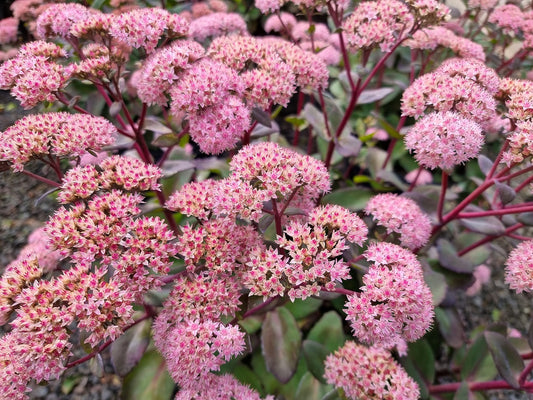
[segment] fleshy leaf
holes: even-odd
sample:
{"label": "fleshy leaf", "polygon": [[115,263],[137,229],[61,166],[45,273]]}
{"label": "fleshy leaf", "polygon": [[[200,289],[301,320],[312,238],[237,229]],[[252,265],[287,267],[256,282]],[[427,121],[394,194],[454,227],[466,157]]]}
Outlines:
{"label": "fleshy leaf", "polygon": [[382,87],[384,88],[370,89],[364,90],[360,95],[358,99],[357,104],[366,104],[375,102],[382,99],[394,91],[393,88]]}
{"label": "fleshy leaf", "polygon": [[478,164],[480,168],[480,169],[485,176],[489,173],[493,165],[493,161],[484,155],[479,155],[478,160]]}
{"label": "fleshy leaf", "polygon": [[452,244],[448,240],[444,239],[439,239],[437,242],[437,246],[439,257],[439,262],[442,267],[458,273],[462,273],[464,274],[473,272],[474,266],[471,262],[465,259],[458,256],[456,250]]}
{"label": "fleshy leaf", "polygon": [[316,323],[310,331],[307,337],[308,340],[312,340],[324,345],[329,352],[333,352],[344,344],[345,340],[345,336],[342,324],[342,320],[338,313],[334,311],[329,311],[323,315],[321,319]]}
{"label": "fleshy leaf", "polygon": [[435,315],[437,321],[439,329],[445,340],[451,347],[455,348],[459,348],[464,342],[465,336],[461,322],[456,310],[448,308],[435,308]]}
{"label": "fleshy leaf", "polygon": [[317,379],[321,382],[326,383],[324,376],[324,363],[327,356],[330,352],[325,346],[312,340],[303,340],[303,353],[308,366],[309,372]]}
{"label": "fleshy leaf", "polygon": [[126,376],[131,370],[139,361],[145,352],[150,340],[150,325],[149,321],[144,321],[129,329],[114,342],[111,344],[111,361],[116,372],[120,376]]}
{"label": "fleshy leaf", "polygon": [[296,399],[314,400],[318,400],[322,399],[328,388],[320,383],[313,375],[308,372],[306,372],[301,379],[298,386],[295,396]]}
{"label": "fleshy leaf", "polygon": [[363,209],[366,205],[369,199],[373,196],[372,192],[365,188],[355,186],[353,187],[343,188],[334,191],[328,194],[323,197],[323,203],[328,204],[334,204],[342,206],[349,209],[353,211],[358,211]]}
{"label": "fleshy leaf", "polygon": [[263,110],[259,108],[256,107],[252,109],[252,117],[260,124],[269,128],[273,127],[272,126],[272,122],[269,114]]}
{"label": "fleshy leaf", "polygon": [[488,347],[498,371],[504,380],[514,388],[519,390],[520,386],[518,379],[520,374],[525,367],[522,359],[517,351],[504,336],[496,332],[487,331],[484,334]]}
{"label": "fleshy leaf", "polygon": [[267,368],[281,383],[287,383],[296,372],[302,339],[302,335],[292,314],[286,309],[281,307],[269,312],[268,312],[264,321],[261,336],[262,349]]}

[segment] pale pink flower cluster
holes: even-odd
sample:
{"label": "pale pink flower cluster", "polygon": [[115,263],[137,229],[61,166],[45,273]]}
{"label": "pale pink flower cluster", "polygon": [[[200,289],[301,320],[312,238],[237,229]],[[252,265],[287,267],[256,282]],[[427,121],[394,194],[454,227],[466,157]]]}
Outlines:
{"label": "pale pink flower cluster", "polygon": [[533,82],[528,80],[524,80],[508,78],[501,79],[500,90],[497,97],[503,100],[507,109],[506,117],[516,120],[524,120],[533,119]]}
{"label": "pale pink flower cluster", "polygon": [[475,280],[473,284],[466,290],[465,294],[468,296],[474,296],[479,293],[483,285],[487,284],[490,280],[491,276],[491,269],[487,266],[485,264],[481,264],[474,269],[473,274]]}
{"label": "pale pink flower cluster", "polygon": [[178,115],[182,112],[186,112],[189,120],[189,131],[193,139],[204,153],[217,154],[234,147],[251,124],[250,115],[250,110],[240,97],[244,89],[243,81],[234,70],[217,61],[206,58],[202,58],[193,64],[181,74],[180,79],[170,88],[169,92],[172,99],[171,108],[172,113]]}
{"label": "pale pink flower cluster", "polygon": [[182,12],[181,15],[187,15],[189,20],[193,20],[203,16],[218,12],[223,13],[228,12],[228,6],[221,0],[210,0],[207,2],[200,1],[192,4],[190,12],[188,11]]}
{"label": "pale pink flower cluster", "polygon": [[279,12],[281,13],[274,14],[267,18],[265,22],[264,27],[265,32],[269,33],[273,31],[281,33],[285,35],[290,35],[293,29],[298,22],[296,18],[293,14],[286,12]]}
{"label": "pale pink flower cluster", "polygon": [[433,50],[439,46],[451,49],[455,53],[461,57],[468,58],[474,58],[484,62],[486,57],[483,48],[480,44],[474,42],[467,38],[456,35],[453,31],[442,26],[436,26],[422,29],[415,32],[412,36],[412,38],[406,40],[403,45],[414,49]]}
{"label": "pale pink flower cluster", "polygon": [[46,101],[55,101],[55,93],[65,86],[70,76],[69,70],[63,66],[55,62],[55,59],[66,55],[60,47],[54,44],[41,41],[36,41],[22,46],[17,56],[6,61],[0,67],[0,89],[7,90],[11,90],[11,94],[20,101],[21,105],[26,109],[31,108],[40,103]]}
{"label": "pale pink flower cluster", "polygon": [[533,291],[533,241],[525,241],[521,243],[510,253],[506,262],[505,277],[505,281],[510,287],[518,293],[523,292],[529,292]]}
{"label": "pale pink flower cluster", "polygon": [[371,244],[363,256],[371,263],[367,273],[363,277],[364,286],[360,287],[362,291],[349,296],[345,310],[355,336],[364,342],[388,348],[397,347],[400,352],[405,352],[405,342],[415,341],[424,335],[431,325],[434,315],[431,292],[424,280],[422,268],[415,255],[402,247],[389,243],[382,243]]}
{"label": "pale pink flower cluster", "polygon": [[[42,12],[52,4],[52,0],[14,0],[10,7],[14,17],[22,21],[32,21],[36,19]],[[54,3],[63,3],[65,0],[59,0]]]}
{"label": "pale pink flower cluster", "polygon": [[519,120],[516,124],[516,129],[511,134],[506,137],[510,147],[504,153],[501,159],[501,162],[511,166],[512,164],[519,163],[532,156],[533,154],[533,120],[530,119],[526,120]]}
{"label": "pale pink flower cluster", "polygon": [[[229,374],[219,375],[213,374],[206,378],[205,377],[201,388],[189,389],[183,389],[178,392],[174,400],[202,400],[206,399],[213,400],[260,400],[261,398],[259,394],[247,386],[239,382],[236,378]],[[264,400],[274,400],[274,396],[267,396]]]}
{"label": "pale pink flower cluster", "polygon": [[275,249],[257,249],[253,252],[243,279],[244,284],[250,289],[250,294],[268,297],[288,295],[291,300],[298,298],[304,299],[312,295],[317,295],[320,290],[334,290],[337,283],[349,278],[349,266],[339,258],[348,247],[348,242],[362,245],[366,239],[368,231],[366,225],[358,216],[339,206],[331,205],[314,208],[309,214],[307,223],[292,221],[285,226],[283,235],[277,237],[276,242],[290,258],[286,259]]}
{"label": "pale pink flower cluster", "polygon": [[157,8],[140,8],[119,15],[112,20],[109,30],[110,35],[122,42],[134,48],[143,48],[148,53],[152,53],[155,49],[160,39],[165,35],[169,37],[184,37],[188,35],[189,25],[187,21],[182,17],[176,14],[171,14],[165,10]]}
{"label": "pale pink flower cluster", "polygon": [[0,135],[0,160],[9,161],[14,171],[21,171],[25,163],[32,158],[50,154],[62,157],[80,156],[88,150],[100,150],[102,147],[113,143],[116,130],[112,124],[104,118],[81,114],[72,114],[64,112],[29,115],[19,120]]}
{"label": "pale pink flower cluster", "polygon": [[211,371],[218,371],[222,365],[234,356],[239,354],[245,349],[244,332],[240,331],[238,326],[226,325],[209,319],[199,320],[187,319],[181,322],[166,319],[166,314],[161,314],[154,323],[154,341],[156,346],[166,360],[166,365],[170,374],[183,390],[202,391],[212,375]]}
{"label": "pale pink flower cluster", "polygon": [[13,43],[17,41],[17,37],[18,31],[19,20],[15,18],[11,17],[0,20],[0,44],[4,44]]}
{"label": "pale pink flower cluster", "polygon": [[47,234],[45,233],[44,228],[38,228],[29,235],[27,245],[22,248],[17,258],[6,267],[7,270],[11,264],[36,257],[39,265],[43,270],[45,272],[49,272],[55,269],[62,258],[59,251],[51,249],[48,244],[49,238]]}
{"label": "pale pink flower cluster", "polygon": [[234,271],[242,264],[247,262],[251,250],[262,245],[262,240],[258,233],[249,225],[237,225],[234,219],[228,218],[219,218],[206,221],[201,225],[196,226],[186,225],[182,227],[182,234],[178,237],[177,251],[184,259],[189,272],[198,272],[204,269],[221,273]]}
{"label": "pale pink flower cluster", "polygon": [[38,37],[42,39],[52,38],[58,36],[66,39],[70,34],[71,27],[78,22],[89,18],[93,12],[97,12],[96,10],[82,6],[84,5],[72,3],[61,3],[49,6],[45,11],[40,14],[36,22],[36,32]]}
{"label": "pale pink flower cluster", "polygon": [[445,4],[435,0],[407,0],[406,3],[416,20],[417,26],[422,27],[435,25],[439,25],[443,21],[444,21],[451,11]]}
{"label": "pale pink flower cluster", "polygon": [[415,80],[404,92],[402,96],[402,113],[407,116],[420,117],[426,111],[437,111],[441,112],[454,111],[461,114],[465,117],[474,121],[481,125],[495,116],[496,102],[492,94],[483,86],[470,78],[463,76],[461,72],[453,74],[450,70],[436,71],[424,75]]}
{"label": "pale pink flower cluster", "polygon": [[231,174],[220,187],[216,196],[217,202],[215,207],[217,214],[226,214],[256,221],[261,217],[264,202],[275,200],[280,206],[287,205],[287,200],[296,200],[301,199],[310,200],[311,204],[322,194],[328,192],[330,188],[329,174],[323,163],[309,156],[300,154],[271,142],[245,146],[235,155],[230,163]]}
{"label": "pale pink flower cluster", "polygon": [[500,79],[496,72],[491,68],[487,67],[484,62],[474,58],[451,58],[444,61],[435,71],[437,73],[442,73],[453,77],[456,76],[460,76],[476,83],[492,95],[494,95],[500,90]]}
{"label": "pale pink flower cluster", "polygon": [[199,182],[191,182],[184,185],[180,190],[173,193],[167,200],[165,204],[165,207],[173,211],[178,211],[183,214],[196,217],[200,220],[208,220],[212,213],[215,205],[213,194],[218,185],[217,181],[210,179]]}
{"label": "pale pink flower cluster", "polygon": [[[415,169],[406,174],[405,177],[406,182],[413,184],[414,181],[416,186],[429,184],[433,181],[433,177],[431,173],[425,169],[423,169],[419,173],[419,169]],[[415,181],[416,178],[416,183]]]}
{"label": "pale pink flower cluster", "polygon": [[[291,26],[291,27],[288,33],[292,38],[301,48],[316,54],[319,57],[328,65],[335,65],[340,61],[341,57],[339,41],[338,35],[331,33],[327,25],[320,23],[315,23],[311,26],[308,22],[300,21]],[[281,26],[279,18],[273,14],[265,24],[265,30],[267,30],[267,23],[273,26],[269,29],[277,28],[283,30],[283,26]],[[277,24],[269,23],[269,20],[274,20],[275,17],[277,20]]]}
{"label": "pale pink flower cluster", "polygon": [[191,21],[189,32],[190,37],[200,42],[204,42],[206,39],[211,38],[210,39],[221,36],[238,35],[247,35],[248,31],[245,20],[238,13],[215,12],[200,17]]}
{"label": "pale pink flower cluster", "polygon": [[399,196],[391,193],[377,195],[371,198],[367,204],[365,209],[366,213],[370,215],[376,220],[378,224],[384,226],[389,234],[393,232],[398,233],[401,245],[410,249],[414,250],[423,246],[427,243],[430,237],[432,226],[429,218],[412,199]]}
{"label": "pale pink flower cluster", "polygon": [[357,51],[361,49],[370,49],[379,46],[382,51],[386,52],[391,50],[395,43],[409,33],[414,21],[414,19],[407,5],[397,0],[379,0],[375,1],[366,1],[359,3],[352,14],[343,22],[343,31],[345,35],[348,49],[352,51]]}
{"label": "pale pink flower cluster", "polygon": [[503,32],[513,32],[518,33],[522,27],[525,18],[523,13],[519,7],[513,4],[505,4],[496,7],[491,13],[489,17],[488,21],[497,25],[505,31]]}
{"label": "pale pink flower cluster", "polygon": [[182,72],[189,67],[193,63],[204,55],[205,51],[200,44],[189,40],[177,40],[170,45],[159,49],[152,54],[143,64],[139,72],[140,74],[136,82],[137,93],[140,99],[147,104],[158,104],[164,106],[168,103],[166,94],[171,87],[180,77]]}
{"label": "pale pink flower cluster", "polygon": [[70,29],[70,34],[75,37],[80,38],[91,38],[95,39],[101,37],[105,37],[109,32],[110,27],[113,20],[115,18],[113,14],[107,14],[95,11],[91,13],[88,17],[80,20],[73,24]]}
{"label": "pale pink flower cluster", "polygon": [[475,122],[455,112],[448,111],[431,113],[418,120],[416,124],[409,130],[404,139],[407,148],[415,153],[415,158],[421,166],[431,169],[440,168],[444,170],[450,170],[455,166],[461,164],[478,155],[484,142],[482,127]]}
{"label": "pale pink flower cluster", "polygon": [[479,8],[482,10],[489,10],[493,8],[499,2],[496,0],[469,0],[468,3],[468,7],[471,8]]}
{"label": "pale pink flower cluster", "polygon": [[338,388],[342,388],[347,399],[352,400],[418,400],[420,395],[418,385],[393,358],[389,352],[378,347],[368,347],[348,341],[334,353],[329,355],[325,362],[325,377],[327,382]]}
{"label": "pale pink flower cluster", "polygon": [[270,12],[274,13],[274,12],[278,11],[285,2],[285,0],[255,0],[255,6],[264,14],[270,13]]}

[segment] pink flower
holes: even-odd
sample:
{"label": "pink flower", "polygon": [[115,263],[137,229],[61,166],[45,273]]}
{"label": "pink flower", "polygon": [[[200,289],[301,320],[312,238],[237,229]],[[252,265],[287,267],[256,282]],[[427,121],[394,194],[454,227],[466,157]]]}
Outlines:
{"label": "pink flower", "polygon": [[18,30],[19,20],[11,17],[12,18],[5,18],[0,21],[0,44],[6,44],[16,42],[17,38]]}
{"label": "pink flower", "polygon": [[[180,389],[174,400],[200,400],[204,399],[217,400],[260,400],[260,395],[247,386],[241,383],[230,374],[218,375],[210,374],[198,382],[198,386],[190,389]],[[274,396],[267,396],[265,400],[274,400]]]}
{"label": "pink flower", "polygon": [[486,57],[483,48],[480,44],[474,42],[469,39],[458,36],[452,31],[442,26],[437,26],[435,27],[425,28],[415,32],[410,39],[407,40],[402,44],[408,47],[416,49],[429,49],[433,50],[438,46],[442,46],[450,49],[461,57],[468,58],[474,58],[484,62]]}
{"label": "pink flower", "polygon": [[427,243],[430,237],[432,226],[429,218],[413,200],[393,194],[386,193],[374,196],[368,202],[365,209],[366,213],[374,218],[378,224],[384,226],[389,234],[393,232],[398,233],[401,245],[410,249],[414,250],[423,246]]}
{"label": "pink flower", "polygon": [[214,192],[219,185],[219,181],[209,179],[199,182],[191,182],[186,184],[178,191],[173,193],[167,200],[165,207],[173,211],[178,211],[183,214],[190,216],[194,216],[201,220],[207,220],[212,213],[215,205],[214,202]]}
{"label": "pink flower", "polygon": [[105,14],[101,12],[94,12],[86,18],[80,20],[73,24],[70,29],[70,34],[75,37],[80,38],[93,38],[104,37],[109,34],[109,30],[112,22],[115,16],[111,14]]}
{"label": "pink flower", "polygon": [[484,62],[474,58],[451,58],[444,61],[435,71],[435,73],[442,73],[451,76],[460,76],[468,79],[483,87],[486,90],[492,95],[494,95],[498,92],[500,85],[500,78],[494,70],[486,66]]}
{"label": "pink flower", "polygon": [[139,71],[140,75],[136,81],[136,86],[139,97],[142,101],[148,104],[153,104],[166,105],[168,102],[167,96],[172,84],[178,80],[181,72],[188,68],[197,60],[203,56],[205,52],[202,46],[195,42],[187,40],[177,40],[170,45],[157,50],[146,60]]}
{"label": "pink flower", "polygon": [[404,139],[407,148],[415,153],[415,158],[420,165],[430,169],[439,168],[447,170],[477,156],[484,142],[484,136],[481,127],[475,122],[453,112],[430,113],[419,120],[409,131]]}
{"label": "pink flower", "polygon": [[285,1],[283,0],[255,0],[255,6],[264,14],[271,12],[273,13],[280,9],[282,5],[283,5]]}
{"label": "pink flower", "polygon": [[281,12],[278,14],[274,14],[268,17],[265,22],[264,27],[265,32],[269,33],[273,31],[275,32],[279,32],[283,34],[290,34],[293,28],[297,23],[296,18],[292,14],[285,12]]}
{"label": "pink flower", "polygon": [[530,293],[533,289],[533,241],[524,241],[517,246],[509,255],[506,263],[505,278],[505,282],[514,290],[518,293],[525,291]]}
{"label": "pink flower", "polygon": [[525,16],[518,6],[511,4],[505,4],[497,7],[491,12],[488,21],[495,24],[504,30],[504,32],[510,32],[519,33],[522,26],[525,21]]}
{"label": "pink flower", "polygon": [[479,8],[482,10],[489,10],[493,8],[498,2],[497,0],[469,0],[468,3],[468,7],[471,8]]}
{"label": "pink flower", "polygon": [[21,171],[24,164],[34,157],[51,154],[61,157],[68,156],[80,156],[90,149],[98,151],[103,147],[114,142],[115,127],[104,118],[81,114],[72,114],[64,112],[40,114],[30,115],[18,120],[15,124],[4,131],[0,138],[0,160],[12,162],[12,168],[16,171]]}
{"label": "pink flower", "polygon": [[432,176],[431,172],[427,171],[428,170],[422,169],[420,172],[420,169],[415,169],[406,174],[405,177],[406,182],[410,183],[411,184],[416,181],[415,186],[430,184],[433,180],[433,176]]}
{"label": "pink flower", "polygon": [[388,348],[396,346],[403,346],[405,341],[417,341],[430,327],[434,316],[431,291],[425,283],[421,266],[414,254],[396,245],[388,243],[378,243],[370,246],[364,255],[367,260],[372,263],[368,271],[363,277],[364,285],[359,292],[349,296],[346,306],[347,319],[350,323],[356,337],[366,343],[374,344]]}
{"label": "pink flower", "polygon": [[165,34],[170,37],[183,37],[188,34],[189,24],[180,16],[175,14],[171,14],[167,11],[159,8],[140,8],[120,15],[113,19],[109,30],[111,35],[118,40],[134,48],[144,48],[147,53],[152,53],[155,49],[159,40]]}
{"label": "pink flower", "polygon": [[246,23],[240,15],[236,13],[216,12],[203,16],[192,21],[190,24],[189,36],[200,42],[204,42],[208,38],[214,38],[219,36],[240,35],[247,35],[248,33]]}
{"label": "pink flower", "polygon": [[50,38],[57,36],[65,38],[69,36],[71,27],[78,22],[89,18],[92,13],[98,13],[99,11],[85,7],[79,4],[70,3],[66,4],[52,4],[41,14],[39,16],[36,22],[36,26],[37,36],[42,39]]}
{"label": "pink flower", "polygon": [[482,286],[489,282],[491,277],[491,269],[487,266],[483,264],[478,266],[474,270],[473,275],[475,279],[474,283],[469,287],[465,292],[467,296],[473,296],[477,294],[481,290]]}
{"label": "pink flower", "polygon": [[370,49],[379,45],[380,49],[385,52],[389,51],[401,36],[408,33],[413,23],[413,16],[410,14],[409,9],[404,3],[396,0],[380,0],[376,1],[366,1],[359,3],[352,14],[343,22],[343,28],[348,48],[353,51],[364,49]]}
{"label": "pink flower", "polygon": [[173,379],[179,384],[182,389],[194,389],[202,385],[202,381],[209,377],[211,371],[218,371],[221,365],[230,360],[232,356],[240,354],[245,349],[244,333],[240,331],[238,326],[227,326],[211,320],[200,321],[196,320],[187,320],[175,323],[167,313],[163,313],[154,323],[154,341],[156,346],[166,360],[167,368]]}
{"label": "pink flower", "polygon": [[520,163],[533,155],[533,121],[529,120],[519,121],[516,124],[516,129],[511,134],[506,137],[510,147],[504,153],[501,162],[506,164],[509,166],[516,163]]}
{"label": "pink flower", "polygon": [[345,345],[326,358],[325,365],[325,377],[327,382],[343,390],[349,400],[374,400],[381,399],[414,400],[418,399],[420,394],[418,386],[392,357],[389,352],[378,347],[367,347],[359,345],[352,341],[347,341]]}

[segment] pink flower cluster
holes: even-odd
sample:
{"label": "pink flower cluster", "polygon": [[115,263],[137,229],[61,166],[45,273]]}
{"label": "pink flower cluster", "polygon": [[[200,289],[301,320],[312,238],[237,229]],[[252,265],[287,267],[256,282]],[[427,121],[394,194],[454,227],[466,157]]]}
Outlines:
{"label": "pink flower cluster", "polygon": [[43,12],[39,16],[36,22],[36,32],[38,37],[42,39],[52,38],[58,36],[63,38],[67,38],[73,25],[80,21],[90,18],[91,14],[98,11],[85,7],[81,4],[69,3],[60,3],[51,5]]}
{"label": "pink flower cluster", "polygon": [[366,347],[349,340],[334,353],[329,355],[325,362],[325,375],[326,381],[338,388],[342,388],[348,400],[414,400],[419,399],[420,393],[417,384],[393,358],[389,352],[379,347]]}
{"label": "pink flower cluster", "polygon": [[62,203],[67,203],[72,202],[78,199],[86,199],[99,190],[108,190],[114,188],[119,188],[128,191],[137,190],[135,191],[158,190],[160,186],[158,181],[161,176],[161,171],[157,166],[146,164],[139,160],[127,157],[119,156],[113,156],[107,158],[100,163],[98,167],[92,165],[88,165],[72,168],[65,174],[60,192],[57,199]]}
{"label": "pink flower cluster", "polygon": [[143,48],[148,53],[152,53],[155,49],[160,39],[165,35],[172,38],[179,37],[184,37],[188,35],[189,25],[187,21],[181,16],[176,14],[172,14],[165,10],[157,8],[140,8],[119,15],[112,20],[109,30],[110,35],[116,39],[134,48]]}
{"label": "pink flower cluster", "polygon": [[387,234],[394,232],[399,234],[399,238],[401,245],[410,249],[414,250],[423,246],[427,243],[430,237],[432,228],[431,221],[428,217],[413,200],[393,194],[380,194],[371,198],[367,204],[365,209],[366,213],[370,215],[376,220],[378,224],[384,226],[387,230]]}
{"label": "pink flower cluster", "polygon": [[[211,375],[205,379],[201,388],[189,389],[183,389],[179,391],[174,400],[202,400],[206,399],[215,400],[227,400],[228,398],[234,400],[260,400],[259,394],[240,382],[231,375],[227,374],[222,375]],[[264,400],[274,400],[274,396],[267,396]]]}
{"label": "pink flower cluster", "polygon": [[199,182],[191,182],[184,185],[180,190],[173,193],[167,200],[165,204],[165,207],[173,211],[177,211],[188,216],[193,216],[200,220],[208,220],[212,213],[215,205],[213,195],[218,185],[218,181],[209,179]]}
{"label": "pink flower cluster", "polygon": [[516,128],[507,138],[510,147],[502,155],[501,162],[510,166],[516,163],[520,163],[533,155],[533,120],[530,119],[526,120],[521,120],[516,123]]}
{"label": "pink flower cluster", "polygon": [[[243,279],[244,284],[250,289],[250,294],[266,297],[282,296],[287,294],[291,300],[298,298],[304,299],[312,295],[317,295],[320,290],[334,290],[337,283],[349,278],[349,266],[339,258],[348,247],[348,242],[357,244],[361,246],[365,241],[368,232],[365,224],[358,216],[339,206],[327,205],[312,210],[309,214],[307,223],[292,221],[285,227],[283,235],[277,238],[276,243],[280,246],[280,250],[258,248],[253,252]],[[286,254],[289,258],[282,257],[281,253]]]}
{"label": "pink flower cluster", "polygon": [[378,0],[376,1],[366,1],[359,3],[352,14],[343,22],[343,29],[346,39],[348,49],[352,51],[357,51],[361,49],[371,49],[377,46],[384,52],[391,50],[395,43],[408,34],[413,24],[414,20],[407,5],[397,0]]}
{"label": "pink flower cluster", "polygon": [[68,69],[54,61],[54,60],[67,54],[58,46],[54,44],[41,41],[36,42],[31,42],[21,47],[17,56],[6,61],[0,67],[0,88],[4,90],[11,90],[11,94],[20,101],[21,105],[26,109],[31,108],[40,103],[46,101],[55,101],[55,93],[64,87],[70,77],[70,73]]}
{"label": "pink flower cluster", "polygon": [[509,284],[510,288],[517,291],[517,293],[524,292],[529,292],[533,291],[533,241],[525,241],[521,243],[510,253],[506,262],[505,278],[505,282]]}
{"label": "pink flower cluster", "polygon": [[484,62],[486,57],[483,48],[480,44],[474,42],[469,39],[456,35],[453,31],[442,26],[436,26],[422,29],[415,32],[410,39],[408,39],[402,44],[414,49],[433,50],[439,46],[451,49],[455,53],[461,57],[468,58],[474,58]]}
{"label": "pink flower cluster", "polygon": [[191,21],[189,32],[190,37],[199,42],[204,42],[208,37],[212,39],[221,36],[243,35],[247,35],[248,31],[245,20],[238,13],[215,12],[202,16]]}
{"label": "pink flower cluster", "polygon": [[17,38],[19,21],[18,19],[12,17],[10,18],[5,18],[0,21],[0,44],[6,44],[16,42]]}
{"label": "pink flower cluster", "polygon": [[113,143],[116,130],[114,126],[104,118],[83,114],[72,114],[64,112],[29,115],[19,120],[0,135],[0,159],[12,163],[13,170],[18,171],[23,170],[23,165],[32,158],[48,155],[54,155],[60,157],[80,156],[88,150],[100,150],[102,147]]}
{"label": "pink flower cluster", "polygon": [[499,91],[497,97],[503,100],[507,109],[506,116],[514,120],[526,120],[533,119],[533,82],[528,80],[524,80],[508,78],[501,79]]}
{"label": "pink flower cluster", "polygon": [[387,348],[397,347],[401,354],[406,351],[406,341],[412,342],[420,338],[430,328],[434,314],[432,300],[432,293],[424,281],[422,268],[415,255],[402,247],[388,243],[377,243],[369,246],[364,256],[371,264],[368,271],[363,277],[364,285],[359,292],[349,296],[345,310],[355,336],[365,343],[373,344]]}

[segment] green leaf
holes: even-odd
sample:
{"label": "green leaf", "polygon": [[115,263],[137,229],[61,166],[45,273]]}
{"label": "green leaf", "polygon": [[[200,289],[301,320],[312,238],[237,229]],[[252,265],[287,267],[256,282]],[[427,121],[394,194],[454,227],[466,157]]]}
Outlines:
{"label": "green leaf", "polygon": [[323,385],[308,372],[306,372],[301,379],[298,386],[295,396],[296,399],[315,400],[321,400],[330,388],[324,385]]}
{"label": "green leaf", "polygon": [[297,320],[301,319],[317,311],[323,303],[323,301],[315,298],[310,297],[304,300],[298,299],[291,303],[287,303],[284,307],[288,309],[293,315]]}
{"label": "green leaf", "polygon": [[262,349],[267,368],[280,382],[287,383],[295,373],[297,368],[301,345],[302,335],[294,318],[290,311],[283,307],[281,307],[267,313],[263,325],[261,336]]}
{"label": "green leaf", "polygon": [[313,375],[317,379],[322,383],[326,383],[324,376],[324,363],[327,356],[330,352],[325,346],[317,342],[310,340],[303,340],[303,353],[308,366],[309,370]]}
{"label": "green leaf", "polygon": [[462,379],[468,379],[474,376],[478,371],[482,365],[484,359],[489,356],[487,344],[484,335],[479,335],[478,337],[470,347],[465,357],[462,361],[461,366],[461,375]]}
{"label": "green leaf", "polygon": [[437,247],[439,258],[439,262],[442,267],[455,272],[464,274],[468,273],[472,273],[474,269],[474,265],[469,261],[463,258],[458,256],[455,247],[448,240],[444,239],[439,239],[437,242]]}
{"label": "green leaf", "polygon": [[166,400],[170,399],[174,390],[175,384],[167,371],[165,362],[156,349],[145,353],[141,360],[137,365],[124,379],[121,398],[123,400]]}
{"label": "green leaf", "polygon": [[335,204],[349,209],[353,211],[358,211],[363,210],[370,198],[373,197],[373,193],[370,190],[356,186],[351,186],[353,187],[344,188],[336,190],[328,194],[323,197],[322,202],[326,204]]}
{"label": "green leaf", "polygon": [[252,334],[258,331],[261,327],[263,321],[261,317],[254,315],[252,315],[238,322],[238,324],[243,328],[246,333],[251,334]]}
{"label": "green leaf", "polygon": [[343,345],[346,339],[343,328],[342,319],[336,311],[329,311],[323,315],[321,319],[315,324],[308,334],[307,339],[317,342],[325,346],[330,353],[334,351]]}
{"label": "green leaf", "polygon": [[335,389],[330,391],[323,396],[321,400],[342,400],[337,389]]}
{"label": "green leaf", "polygon": [[519,354],[509,341],[501,334],[494,332],[487,331],[484,334],[488,347],[498,371],[504,380],[515,389],[519,389],[520,385],[518,379],[525,366],[523,361]]}
{"label": "green leaf", "polygon": [[458,348],[462,346],[465,340],[465,336],[461,321],[455,309],[437,307],[435,310],[435,317],[438,322],[439,329],[447,344],[454,348]]}
{"label": "green leaf", "polygon": [[424,280],[429,287],[432,293],[433,303],[434,306],[438,306],[445,298],[448,286],[444,275],[438,272],[433,271],[430,267],[424,269]]}
{"label": "green leaf", "polygon": [[264,388],[262,384],[261,380],[257,374],[249,367],[238,360],[232,360],[225,364],[220,367],[220,374],[231,374],[242,383],[250,386],[257,391],[263,395],[264,395]]}
{"label": "green leaf", "polygon": [[[382,169],[384,162],[387,157],[387,151],[374,147],[368,149],[368,152],[365,161],[369,170],[370,174],[373,178],[377,178],[379,173]],[[387,169],[391,169],[391,165],[389,162],[387,165]]]}
{"label": "green leaf", "polygon": [[431,384],[434,382],[435,376],[435,357],[433,351],[431,347],[426,339],[420,339],[417,341],[409,344],[408,349],[408,355],[414,362],[415,367],[416,367],[426,383]]}
{"label": "green leaf", "polygon": [[169,133],[162,134],[158,136],[153,140],[151,144],[154,146],[159,147],[168,147],[173,146],[179,144],[180,140],[180,139],[179,135],[173,132]]}
{"label": "green leaf", "polygon": [[120,376],[124,376],[129,373],[134,366],[139,362],[145,352],[150,340],[150,332],[151,326],[150,321],[146,320],[129,329],[114,342],[111,344],[111,361],[116,373]]}
{"label": "green leaf", "polygon": [[475,396],[474,396],[473,392],[470,391],[467,382],[463,381],[462,383],[461,381],[461,385],[454,395],[453,400],[475,400]]}
{"label": "green leaf", "polygon": [[97,9],[101,9],[106,0],[93,0],[91,4],[91,8]]}

